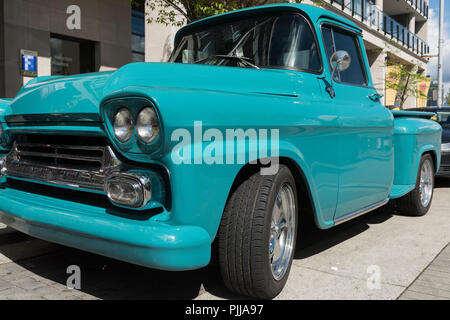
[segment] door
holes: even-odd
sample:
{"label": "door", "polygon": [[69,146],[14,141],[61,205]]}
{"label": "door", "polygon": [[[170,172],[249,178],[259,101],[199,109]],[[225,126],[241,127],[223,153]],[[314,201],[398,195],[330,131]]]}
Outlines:
{"label": "door", "polygon": [[386,200],[390,193],[394,174],[393,151],[393,117],[390,111],[385,108],[376,97],[377,92],[372,83],[365,54],[360,50],[364,48],[360,35],[345,28],[330,24],[322,26],[322,34],[329,61],[333,53],[340,50],[344,50],[348,52],[351,58],[350,67],[344,71],[334,73],[334,85],[335,95],[333,99],[339,119],[339,133],[338,137],[339,151],[337,155],[340,170],[338,202],[335,217],[335,221]]}

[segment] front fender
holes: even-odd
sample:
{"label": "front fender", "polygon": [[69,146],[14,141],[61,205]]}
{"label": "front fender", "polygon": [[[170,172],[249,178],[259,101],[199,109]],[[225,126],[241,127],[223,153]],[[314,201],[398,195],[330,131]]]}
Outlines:
{"label": "front fender", "polygon": [[[326,114],[306,98],[252,93],[244,93],[191,89],[132,86],[116,90],[105,96],[104,101],[116,98],[143,96],[151,100],[159,111],[165,134],[163,151],[157,155],[123,153],[125,157],[135,161],[158,164],[165,167],[170,177],[172,197],[172,206],[170,216],[176,224],[187,225],[200,225],[208,231],[213,240],[215,236],[232,186],[237,176],[244,166],[253,160],[274,156],[270,147],[266,156],[261,156],[259,152],[253,153],[252,147],[244,150],[246,161],[220,164],[206,164],[202,158],[202,154],[212,141],[202,141],[202,135],[211,130],[218,132],[225,138],[227,129],[256,130],[265,130],[279,130],[279,156],[290,159],[296,164],[309,187],[318,226],[324,230],[332,226],[336,207],[339,170],[332,159],[332,155],[337,153],[336,134],[337,118]],[[176,132],[186,133],[190,137],[183,147],[191,151],[188,156],[174,156],[174,151],[181,142]],[[222,159],[228,158],[225,140],[216,146],[224,152]],[[247,143],[245,139],[237,140],[237,146]],[[235,160],[240,156],[239,151],[235,150]],[[201,128],[194,125],[200,123]],[[200,150],[199,154],[194,150]]]}
{"label": "front fender", "polygon": [[[194,162],[200,160],[192,155],[192,162],[188,164],[177,164],[172,155],[168,155],[161,161],[166,164],[170,173],[172,200],[171,219],[175,225],[200,225],[207,230],[213,240],[216,236],[225,206],[236,178],[241,171],[249,162],[238,164],[217,164],[209,165],[204,163],[194,164]],[[311,174],[311,169],[300,150],[287,141],[280,140],[279,157],[292,160],[297,166],[308,186],[313,205],[315,221],[318,227],[325,229],[332,227],[334,210],[327,211],[319,205],[326,200],[322,198],[319,202],[318,189],[328,187],[324,185],[317,185]],[[336,195],[332,192],[328,201],[332,203],[333,209],[336,202]],[[193,144],[185,147],[194,150],[197,146]],[[201,149],[205,151],[205,146]],[[228,155],[225,153],[224,158]]]}

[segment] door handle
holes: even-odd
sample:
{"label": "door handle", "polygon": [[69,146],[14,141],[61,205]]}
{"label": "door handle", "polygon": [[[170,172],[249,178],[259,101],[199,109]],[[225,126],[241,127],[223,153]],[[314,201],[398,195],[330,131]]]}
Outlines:
{"label": "door handle", "polygon": [[384,96],[385,95],[377,93],[375,94],[369,95],[368,98],[375,102],[379,102]]}

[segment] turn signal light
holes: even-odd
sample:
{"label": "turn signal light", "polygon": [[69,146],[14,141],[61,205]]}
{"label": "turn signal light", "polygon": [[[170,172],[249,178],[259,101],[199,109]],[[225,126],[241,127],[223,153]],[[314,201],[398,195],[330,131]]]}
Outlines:
{"label": "turn signal light", "polygon": [[107,195],[111,202],[119,206],[127,207],[136,209],[145,207],[151,199],[151,186],[150,179],[145,176],[141,176],[130,174],[125,174],[119,173],[113,175],[107,179],[106,186]]}

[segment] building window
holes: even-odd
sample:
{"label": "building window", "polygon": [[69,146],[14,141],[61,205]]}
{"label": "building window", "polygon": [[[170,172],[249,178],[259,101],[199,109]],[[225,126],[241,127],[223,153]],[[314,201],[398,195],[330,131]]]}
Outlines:
{"label": "building window", "polygon": [[133,9],[132,12],[132,62],[145,62],[145,13],[139,10]]}
{"label": "building window", "polygon": [[95,42],[56,35],[51,35],[50,41],[51,51],[51,75],[71,75],[75,74],[95,72]]}

